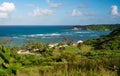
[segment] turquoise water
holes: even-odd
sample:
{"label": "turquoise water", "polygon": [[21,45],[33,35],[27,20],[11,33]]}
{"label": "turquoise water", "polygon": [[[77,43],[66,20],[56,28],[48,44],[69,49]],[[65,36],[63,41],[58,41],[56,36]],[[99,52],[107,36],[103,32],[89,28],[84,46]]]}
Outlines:
{"label": "turquoise water", "polygon": [[102,35],[106,35],[110,33],[110,31],[96,31],[80,30],[72,30],[72,26],[0,26],[0,40],[8,39],[12,40],[11,45],[23,45],[25,43],[30,39],[37,41],[38,40],[43,41],[41,42],[46,43],[50,42],[53,43],[60,42],[64,37],[69,38],[74,42],[77,42],[79,40],[85,41],[85,40],[98,38],[99,37]]}

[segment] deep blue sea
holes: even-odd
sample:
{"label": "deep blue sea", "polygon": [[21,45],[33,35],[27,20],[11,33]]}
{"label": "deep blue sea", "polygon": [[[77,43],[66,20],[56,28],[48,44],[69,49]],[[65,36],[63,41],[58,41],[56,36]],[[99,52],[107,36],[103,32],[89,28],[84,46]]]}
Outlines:
{"label": "deep blue sea", "polygon": [[77,42],[79,40],[85,41],[85,40],[98,38],[99,37],[102,35],[106,35],[110,33],[110,31],[92,31],[88,30],[90,31],[86,30],[72,30],[72,26],[0,26],[0,40],[2,40],[7,39],[12,40],[11,45],[20,45],[20,46],[26,43],[26,41],[31,40],[35,40],[35,41],[39,40],[43,42],[44,43],[55,43],[60,42],[63,38],[67,37],[65,38],[70,38],[73,42]]}

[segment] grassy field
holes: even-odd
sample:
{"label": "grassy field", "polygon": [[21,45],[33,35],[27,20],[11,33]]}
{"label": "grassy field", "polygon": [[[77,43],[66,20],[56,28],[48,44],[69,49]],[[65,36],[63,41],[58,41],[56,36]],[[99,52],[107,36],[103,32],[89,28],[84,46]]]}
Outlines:
{"label": "grassy field", "polygon": [[27,66],[22,67],[17,73],[18,76],[119,76],[120,74],[120,63],[119,65],[120,57],[120,51],[118,50],[112,51],[114,50],[102,50],[104,51],[98,50],[92,50],[91,46],[83,45],[81,49],[79,49],[75,46],[68,46],[63,50],[57,48],[57,50],[55,49],[53,50],[53,54],[52,56],[44,57],[41,63],[37,65],[33,65]]}
{"label": "grassy field", "polygon": [[[31,50],[32,53],[35,53],[33,54],[18,54],[16,50],[20,48],[12,47],[1,47],[0,50],[0,76],[119,76],[120,74],[120,50],[94,50],[94,48],[89,45],[88,45],[83,44],[79,46],[77,45],[73,45],[62,47],[57,46],[52,48],[48,48],[47,46],[44,46],[42,50],[39,50],[35,52]],[[43,45],[41,44],[40,44],[41,46]],[[30,46],[33,47],[33,46],[34,45]]]}

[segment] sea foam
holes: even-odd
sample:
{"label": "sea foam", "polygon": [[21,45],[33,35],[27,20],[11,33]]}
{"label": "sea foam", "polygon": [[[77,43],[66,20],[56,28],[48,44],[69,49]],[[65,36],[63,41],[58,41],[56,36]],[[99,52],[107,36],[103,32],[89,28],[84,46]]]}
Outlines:
{"label": "sea foam", "polygon": [[92,32],[74,32],[79,34],[80,33],[94,33]]}
{"label": "sea foam", "polygon": [[61,34],[56,33],[52,33],[50,34],[37,34],[25,35],[21,35],[24,37],[49,37],[60,36]]}

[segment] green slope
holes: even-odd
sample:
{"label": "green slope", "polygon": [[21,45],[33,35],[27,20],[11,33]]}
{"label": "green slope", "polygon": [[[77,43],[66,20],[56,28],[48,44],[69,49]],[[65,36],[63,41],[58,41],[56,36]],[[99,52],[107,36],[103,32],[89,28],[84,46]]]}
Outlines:
{"label": "green slope", "polygon": [[101,36],[100,38],[91,40],[88,40],[84,43],[87,44],[91,45],[95,47],[95,49],[100,49],[113,50],[120,50],[120,28],[113,30],[109,35],[105,36]]}

